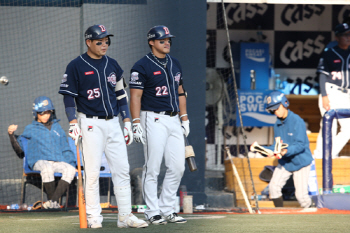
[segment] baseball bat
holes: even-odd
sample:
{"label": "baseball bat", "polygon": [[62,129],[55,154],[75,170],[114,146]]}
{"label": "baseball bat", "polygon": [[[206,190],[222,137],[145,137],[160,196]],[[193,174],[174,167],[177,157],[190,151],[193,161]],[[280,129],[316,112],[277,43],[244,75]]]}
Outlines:
{"label": "baseball bat", "polygon": [[[79,214],[80,228],[87,228],[87,221],[86,208],[86,204],[84,194],[84,190],[82,180],[81,165],[80,160],[79,141],[78,142],[76,147],[78,170],[78,198],[79,210]],[[75,139],[78,140],[80,139]]]}
{"label": "baseball bat", "polygon": [[246,205],[248,209],[251,214],[253,213],[253,211],[250,204],[243,186],[239,175],[235,166],[232,160],[231,154],[229,148],[230,147],[226,147],[226,151],[232,166],[233,173],[237,180],[241,191],[243,195],[245,202]]}
{"label": "baseball bat", "polygon": [[185,154],[187,163],[189,167],[189,170],[192,172],[197,170],[197,166],[196,165],[194,152],[192,146],[190,146],[187,138],[185,134],[184,134],[185,148]]}

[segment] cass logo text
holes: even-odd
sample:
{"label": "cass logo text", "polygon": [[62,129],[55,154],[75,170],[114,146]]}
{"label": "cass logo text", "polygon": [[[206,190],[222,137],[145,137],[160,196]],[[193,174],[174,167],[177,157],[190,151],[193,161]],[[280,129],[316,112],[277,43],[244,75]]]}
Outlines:
{"label": "cass logo text", "polygon": [[287,41],[280,51],[280,58],[283,63],[287,65],[288,65],[292,62],[295,62],[299,60],[303,60],[304,58],[308,58],[315,53],[317,54],[321,54],[325,46],[324,40],[324,36],[320,35],[319,35],[314,39],[308,38],[304,41],[299,40],[295,42],[289,41]]}
{"label": "cass logo text", "polygon": [[315,15],[319,16],[324,12],[325,8],[325,6],[321,5],[314,5],[310,4],[302,5],[296,5],[288,4],[283,10],[281,14],[281,20],[284,25],[288,26],[292,23],[297,23],[298,21],[302,21],[305,19],[309,19],[313,16]]}
{"label": "cass logo text", "polygon": [[228,16],[228,24],[231,25],[235,23],[238,23],[247,19],[251,19],[255,17],[257,15],[264,15],[264,14],[268,8],[268,5],[264,4],[229,4],[226,8],[226,13]]}

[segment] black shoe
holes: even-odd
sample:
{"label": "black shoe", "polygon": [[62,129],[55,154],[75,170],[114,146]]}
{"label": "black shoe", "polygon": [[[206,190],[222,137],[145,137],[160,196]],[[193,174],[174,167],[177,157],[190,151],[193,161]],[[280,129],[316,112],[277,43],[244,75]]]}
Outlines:
{"label": "black shoe", "polygon": [[317,208],[317,206],[315,202],[314,201],[313,199],[312,202],[309,207],[306,208]]}
{"label": "black shoe", "polygon": [[154,216],[149,219],[149,222],[154,225],[162,225],[167,224],[167,221],[162,218],[161,215],[156,215]]}
{"label": "black shoe", "polygon": [[182,217],[177,215],[177,213],[173,213],[169,215],[163,218],[165,218],[165,219],[172,223],[185,223],[188,221]]}

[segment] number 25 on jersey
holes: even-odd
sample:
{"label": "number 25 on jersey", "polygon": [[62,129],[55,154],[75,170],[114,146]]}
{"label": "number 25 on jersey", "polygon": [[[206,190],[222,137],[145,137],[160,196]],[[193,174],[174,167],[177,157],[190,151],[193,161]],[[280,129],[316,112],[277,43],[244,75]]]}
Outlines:
{"label": "number 25 on jersey", "polygon": [[93,88],[95,89],[91,89],[87,90],[88,98],[88,100],[92,100],[96,98],[99,98],[101,96],[100,91],[100,89],[98,88]]}

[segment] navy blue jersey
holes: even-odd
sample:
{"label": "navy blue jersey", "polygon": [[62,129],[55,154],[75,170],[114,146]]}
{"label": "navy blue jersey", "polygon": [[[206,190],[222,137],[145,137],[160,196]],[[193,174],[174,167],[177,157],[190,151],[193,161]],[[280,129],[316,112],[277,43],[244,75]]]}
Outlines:
{"label": "navy blue jersey", "polygon": [[166,111],[179,112],[179,107],[178,88],[181,80],[182,83],[182,70],[178,60],[167,54],[168,62],[166,68],[165,68],[155,59],[151,52],[135,63],[131,70],[131,75],[129,83],[129,88],[140,89],[144,90],[141,100],[141,110],[158,111]]}
{"label": "navy blue jersey", "polygon": [[327,77],[326,82],[331,83],[343,88],[349,88],[350,84],[349,69],[350,49],[346,50],[342,49],[336,46],[332,48],[326,48],[323,53],[318,65],[317,70],[318,73],[324,73]]}
{"label": "navy blue jersey", "polygon": [[59,93],[65,95],[69,95],[74,97],[77,105],[77,111],[88,115],[99,116],[117,116],[119,113],[119,108],[117,103],[115,90],[116,82],[122,78],[123,71],[117,62],[117,61],[107,56],[103,56],[102,59],[92,59],[85,53],[70,62],[67,67],[61,83]]}

